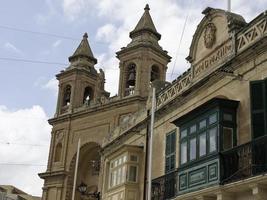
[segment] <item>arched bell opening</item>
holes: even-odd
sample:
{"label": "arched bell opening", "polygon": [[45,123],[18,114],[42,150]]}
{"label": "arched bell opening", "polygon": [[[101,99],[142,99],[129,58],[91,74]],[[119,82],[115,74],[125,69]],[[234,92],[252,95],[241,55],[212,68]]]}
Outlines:
{"label": "arched bell opening", "polygon": [[87,105],[91,104],[90,103],[93,99],[93,89],[92,88],[88,86],[88,88],[87,86],[84,90],[83,100],[83,104]]}
{"label": "arched bell opening", "polygon": [[[75,200],[84,200],[83,195],[79,192],[78,187],[79,185],[84,184],[85,184],[87,188],[86,188],[88,193],[95,193],[99,192],[98,185],[99,181],[100,163],[101,159],[100,154],[100,145],[96,143],[92,142],[91,142],[84,145],[80,148],[80,153],[78,165],[77,176],[76,185],[75,196]],[[73,186],[74,176],[74,172],[76,160],[76,154],[75,154],[71,162],[69,172],[70,170],[70,174],[68,178],[68,188],[67,192],[68,200],[71,200]],[[93,199],[95,198],[91,198],[89,199]]]}
{"label": "arched bell opening", "polygon": [[160,70],[158,66],[157,65],[153,65],[151,68],[150,79],[150,83],[151,83],[156,80],[160,80]]}
{"label": "arched bell opening", "polygon": [[63,101],[62,107],[63,106],[69,106],[71,101],[71,87],[72,86],[68,85],[64,88]]}
{"label": "arched bell opening", "polygon": [[134,91],[136,83],[136,64],[134,63],[130,63],[132,64],[129,64],[127,68],[126,81],[125,96],[133,95],[134,93]]}

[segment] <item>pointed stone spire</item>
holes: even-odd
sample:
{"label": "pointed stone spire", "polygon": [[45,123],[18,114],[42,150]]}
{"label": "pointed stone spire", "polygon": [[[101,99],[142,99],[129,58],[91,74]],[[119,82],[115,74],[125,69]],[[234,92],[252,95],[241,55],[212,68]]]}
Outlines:
{"label": "pointed stone spire", "polygon": [[88,41],[88,34],[86,33],[84,33],[83,38],[81,42],[76,50],[73,55],[69,57],[69,60],[70,62],[74,62],[78,58],[87,58],[87,59],[95,64],[97,63],[97,59],[95,58],[94,57]]}
{"label": "pointed stone spire", "polygon": [[130,31],[130,36],[132,39],[137,36],[144,32],[149,32],[153,34],[159,41],[161,37],[161,36],[157,31],[154,24],[150,14],[149,11],[150,9],[148,4],[147,3],[144,9],[145,11],[143,15],[139,21],[135,28],[131,33]]}

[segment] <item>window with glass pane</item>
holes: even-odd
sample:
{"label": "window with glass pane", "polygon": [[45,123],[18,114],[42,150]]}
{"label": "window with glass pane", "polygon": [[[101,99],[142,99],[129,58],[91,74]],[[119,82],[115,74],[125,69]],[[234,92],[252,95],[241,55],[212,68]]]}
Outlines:
{"label": "window with glass pane", "polygon": [[182,144],[181,142],[181,164],[183,164],[187,162],[187,142],[183,142]]}
{"label": "window with glass pane", "polygon": [[205,119],[199,122],[199,129],[201,129],[205,128],[207,124],[206,119]]}
{"label": "window with glass pane", "polygon": [[190,128],[190,134],[195,133],[197,129],[197,126],[196,125],[192,125]]}
{"label": "window with glass pane", "polygon": [[209,116],[209,123],[210,125],[216,123],[217,121],[217,113],[215,113]]}
{"label": "window with glass pane", "polygon": [[224,127],[223,128],[223,149],[225,150],[229,149],[233,147],[233,130],[232,128]]}
{"label": "window with glass pane", "polygon": [[187,129],[185,129],[181,131],[181,138],[183,138],[187,136]]}
{"label": "window with glass pane", "polygon": [[126,178],[126,161],[127,156],[125,155],[124,155],[117,158],[112,161],[111,160],[110,167],[110,176],[109,187],[113,187],[121,184],[125,182]]}
{"label": "window with glass pane", "polygon": [[233,120],[233,115],[229,113],[224,113],[223,115],[223,119],[224,121],[228,121],[232,122]]}
{"label": "window with glass pane", "polygon": [[137,166],[129,166],[129,176],[128,181],[133,182],[137,182]]}
{"label": "window with glass pane", "polygon": [[206,137],[206,132],[205,132],[201,134],[200,133],[199,140],[199,155],[200,157],[206,155],[206,140],[207,142]]}
{"label": "window with glass pane", "polygon": [[217,127],[215,127],[209,130],[209,151],[210,153],[216,151],[217,149]]}
{"label": "window with glass pane", "polygon": [[190,161],[196,159],[196,138],[192,138],[191,140],[190,138]]}

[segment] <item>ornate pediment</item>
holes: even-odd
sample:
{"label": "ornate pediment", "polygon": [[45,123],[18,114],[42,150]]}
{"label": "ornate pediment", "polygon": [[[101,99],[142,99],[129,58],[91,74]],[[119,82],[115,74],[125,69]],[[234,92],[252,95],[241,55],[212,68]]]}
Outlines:
{"label": "ornate pediment", "polygon": [[242,16],[219,9],[207,8],[203,11],[204,17],[198,26],[193,38],[190,49],[189,55],[187,59],[192,65],[194,76],[195,77],[203,73],[209,69],[209,71],[212,71],[211,67],[215,68],[223,62],[233,53],[234,49],[233,44],[231,39],[234,32],[246,24]]}
{"label": "ornate pediment", "polygon": [[239,28],[246,24],[245,20],[242,16],[232,13],[219,9],[214,9],[208,7],[202,12],[205,16],[204,17],[199,24],[195,33],[191,44],[190,49],[189,55],[187,59],[193,64],[197,62],[202,59],[216,49],[216,48],[224,43],[231,38],[231,32],[235,29]]}

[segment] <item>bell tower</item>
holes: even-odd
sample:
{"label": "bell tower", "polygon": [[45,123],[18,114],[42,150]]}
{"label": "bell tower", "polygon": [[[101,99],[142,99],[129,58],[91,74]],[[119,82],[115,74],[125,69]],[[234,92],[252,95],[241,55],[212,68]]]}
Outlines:
{"label": "bell tower", "polygon": [[102,98],[107,98],[110,94],[104,90],[105,74],[101,68],[99,74],[94,67],[97,62],[97,58],[94,58],[93,54],[88,42],[88,37],[87,33],[85,33],[82,40],[73,55],[69,57],[70,65],[66,69],[62,71],[56,76],[59,82],[59,89],[57,106],[56,115],[58,115],[71,112],[75,109],[84,106],[90,106],[98,101]]}
{"label": "bell tower", "polygon": [[149,11],[150,9],[148,3],[144,9],[144,13],[134,29],[129,35],[132,40],[126,47],[121,48],[121,50],[117,53],[117,57],[120,61],[120,70],[119,91],[118,93],[121,98],[137,95],[144,97],[147,97],[149,91],[150,83],[155,80],[165,81],[166,77],[167,65],[170,62],[171,58],[166,51],[164,51],[158,42],[161,38],[161,35],[157,31],[154,24]]}

